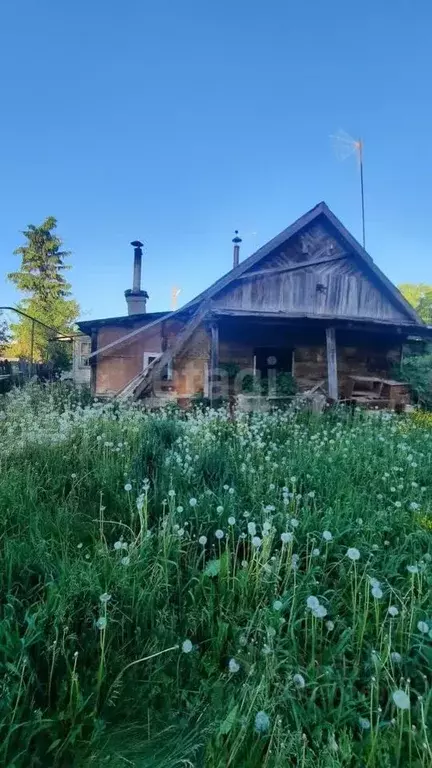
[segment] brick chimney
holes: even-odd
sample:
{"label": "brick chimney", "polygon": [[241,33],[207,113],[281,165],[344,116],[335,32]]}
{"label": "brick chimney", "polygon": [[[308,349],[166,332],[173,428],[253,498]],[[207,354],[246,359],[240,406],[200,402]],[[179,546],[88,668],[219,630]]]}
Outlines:
{"label": "brick chimney", "polygon": [[132,241],[131,244],[134,249],[133,285],[132,289],[127,289],[125,292],[125,296],[128,309],[128,315],[142,314],[146,312],[146,302],[149,297],[147,292],[141,289],[141,279],[143,244],[139,241]]}
{"label": "brick chimney", "polygon": [[235,268],[239,265],[240,251],[240,244],[242,240],[238,235],[238,230],[235,230],[235,236],[232,241],[234,245],[233,254],[233,268]]}

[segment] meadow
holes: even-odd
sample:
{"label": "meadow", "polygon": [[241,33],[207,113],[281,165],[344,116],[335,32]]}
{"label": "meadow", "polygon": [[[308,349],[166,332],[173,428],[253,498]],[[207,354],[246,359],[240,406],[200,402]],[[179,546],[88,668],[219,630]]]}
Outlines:
{"label": "meadow", "polygon": [[60,386],[33,385],[5,396],[0,403],[0,764],[17,768],[39,766],[135,766],[139,768],[278,768],[289,765],[315,768],[432,766],[432,604],[432,426],[427,417],[332,410],[322,415],[288,411],[231,418],[223,411],[148,413],[139,405],[94,402]]}

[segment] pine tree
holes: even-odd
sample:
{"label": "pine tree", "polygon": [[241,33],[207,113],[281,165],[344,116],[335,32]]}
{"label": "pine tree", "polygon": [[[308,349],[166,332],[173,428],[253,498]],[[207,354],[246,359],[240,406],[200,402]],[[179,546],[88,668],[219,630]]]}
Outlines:
{"label": "pine tree", "polygon": [[[26,296],[18,305],[20,309],[38,320],[62,333],[70,332],[79,313],[79,304],[71,297],[71,286],[63,276],[63,272],[71,267],[65,263],[70,254],[62,248],[63,242],[55,233],[57,222],[54,217],[49,217],[39,226],[29,225],[23,234],[27,242],[15,249],[14,254],[21,258],[21,265],[19,271],[10,273],[7,278]],[[13,340],[13,348],[15,356],[30,358],[32,343],[32,322],[24,317],[17,322],[11,325]],[[55,334],[51,333],[36,323],[33,342],[33,360],[47,361],[52,353],[53,338]]]}

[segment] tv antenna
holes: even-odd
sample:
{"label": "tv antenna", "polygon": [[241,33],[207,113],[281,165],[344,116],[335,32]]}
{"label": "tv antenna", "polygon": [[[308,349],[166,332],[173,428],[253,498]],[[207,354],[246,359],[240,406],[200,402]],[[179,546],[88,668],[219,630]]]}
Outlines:
{"label": "tv antenna", "polygon": [[361,212],[362,218],[362,230],[363,248],[366,248],[365,225],[365,206],[364,185],[363,162],[363,143],[361,139],[354,139],[347,133],[341,129],[336,134],[331,136],[336,154],[339,160],[343,161],[352,155],[356,155],[358,161],[360,173]]}

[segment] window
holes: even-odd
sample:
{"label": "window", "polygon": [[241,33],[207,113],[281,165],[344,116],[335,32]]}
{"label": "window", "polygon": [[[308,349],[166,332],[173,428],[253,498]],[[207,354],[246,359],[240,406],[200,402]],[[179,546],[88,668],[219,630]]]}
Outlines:
{"label": "window", "polygon": [[145,352],[143,356],[143,370],[145,371],[149,366],[152,363],[160,356],[160,353],[152,352]]}
{"label": "window", "polygon": [[91,353],[91,343],[88,341],[79,341],[79,362],[78,364],[80,368],[84,368],[89,366],[89,362],[88,358]]}

